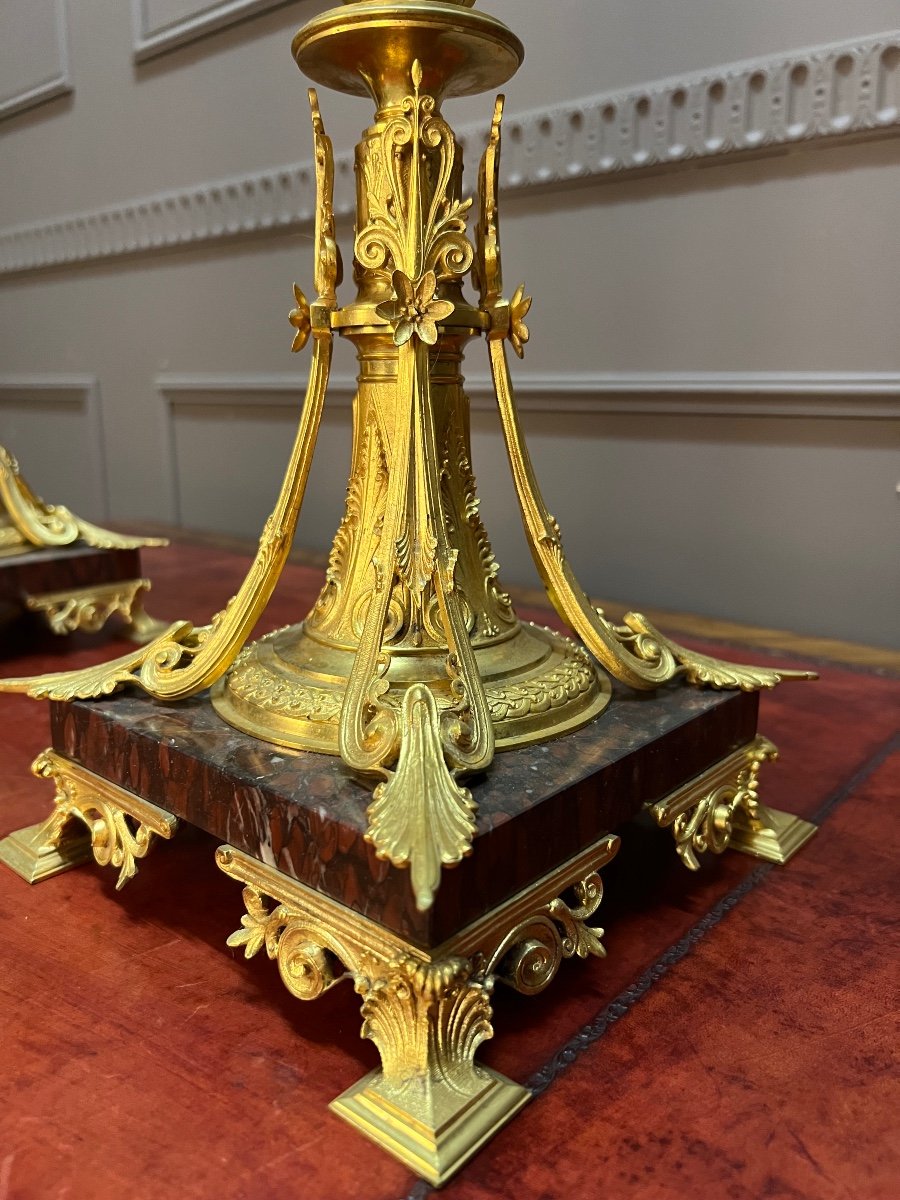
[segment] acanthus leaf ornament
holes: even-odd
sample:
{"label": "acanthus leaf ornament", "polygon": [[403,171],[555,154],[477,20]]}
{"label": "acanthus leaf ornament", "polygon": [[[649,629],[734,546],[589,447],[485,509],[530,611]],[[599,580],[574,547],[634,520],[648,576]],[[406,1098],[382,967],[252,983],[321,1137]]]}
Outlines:
{"label": "acanthus leaf ornament", "polygon": [[[673,675],[683,673],[688,683],[698,686],[707,686],[715,689],[753,691],[773,688],[785,681],[808,681],[817,679],[815,672],[733,663],[708,656],[680,645],[662,635],[641,613],[627,613],[624,618],[624,625],[614,627],[623,644],[631,643],[639,647],[639,652],[649,658],[654,658],[660,647],[671,653],[677,665]],[[602,612],[595,610],[603,620]]]}
{"label": "acanthus leaf ornament", "polygon": [[501,93],[496,99],[488,140],[479,168],[479,188],[480,212],[476,230],[476,254],[473,275],[478,288],[482,309],[493,318],[502,294],[503,286],[499,226],[499,162],[502,120],[505,98]]}
{"label": "acanthus leaf ornament", "polygon": [[409,866],[417,907],[424,911],[431,907],[440,881],[442,867],[456,863],[471,850],[471,840],[476,829],[473,815],[475,805],[470,792],[457,784],[445,760],[440,717],[431,689],[423,685],[413,685],[406,691],[401,717],[403,731],[397,765],[389,780],[378,785],[368,811],[369,827],[366,837],[375,847],[378,855],[401,867]]}
{"label": "acanthus leaf ornament", "polygon": [[[139,682],[140,674],[152,646],[154,653],[165,653],[167,663],[176,655],[189,652],[189,648],[196,643],[196,632],[190,622],[174,622],[163,634],[148,646],[118,658],[89,667],[31,677],[0,679],[0,692],[21,692],[34,699],[48,699],[54,701],[97,698],[112,694],[125,684]],[[163,647],[175,647],[174,654],[170,655]]]}
{"label": "acanthus leaf ornament", "polygon": [[739,821],[743,820],[744,825],[766,827],[759,796],[759,773],[762,765],[777,758],[777,749],[768,739],[758,736],[755,740],[718,763],[708,771],[664,799],[650,806],[650,813],[660,826],[671,828],[679,858],[692,871],[700,868],[699,853],[722,854],[731,843]]}
{"label": "acanthus leaf ornament", "polygon": [[477,978],[470,961],[457,957],[437,962],[422,962],[408,955],[386,964],[373,963],[372,979],[361,973],[356,978],[356,989],[363,996],[361,1036],[376,1042],[382,1062],[381,1086],[401,1108],[410,1104],[422,1109],[428,1125],[439,1116],[443,1096],[449,1093],[459,1104],[461,1097],[475,1097],[485,1089],[486,1075],[473,1058],[480,1044],[492,1037],[491,981]]}
{"label": "acanthus leaf ornament", "polygon": [[588,924],[602,902],[603,884],[597,872],[575,883],[573,889],[579,904],[574,909],[561,898],[552,901],[548,908],[549,915],[564,929],[563,956],[576,956],[583,959],[590,956],[605,957],[606,952],[601,940],[605,930]]}
{"label": "acanthus leaf ornament", "polygon": [[34,491],[20,472],[18,462],[5,447],[0,446],[0,548],[17,546],[46,548],[71,546],[79,542],[96,549],[109,550],[126,550],[168,546],[168,539],[133,537],[104,529],[77,516],[64,506],[45,503]]}
{"label": "acanthus leaf ornament", "polygon": [[[211,698],[198,700],[166,772],[179,813],[200,816],[177,766],[185,757],[242,784],[208,796],[200,819],[218,831],[242,804],[260,818],[238,832],[249,853],[222,846],[216,858],[228,875],[243,882],[246,913],[227,943],[251,959],[265,950],[293,995],[306,1001],[348,976],[363,999],[363,1032],[378,1048],[383,1066],[336,1100],[333,1108],[438,1187],[529,1099],[529,1091],[475,1061],[476,1050],[492,1033],[491,997],[499,980],[528,995],[546,988],[565,959],[603,957],[603,931],[592,924],[603,894],[597,870],[614,856],[620,839],[603,833],[617,806],[594,810],[582,790],[589,778],[617,787],[621,745],[610,759],[602,728],[588,727],[613,698],[613,688],[588,651],[622,682],[646,690],[672,680],[754,690],[800,674],[723,663],[671,642],[635,612],[616,625],[591,604],[567,562],[559,526],[543,501],[519,421],[507,354],[524,355],[531,301],[523,285],[503,296],[498,193],[503,97],[498,98],[479,178],[480,214],[472,247],[458,143],[440,111],[441,100],[504,82],[523,59],[518,38],[468,0],[345,1],[298,32],[293,49],[299,65],[329,86],[375,99],[375,116],[356,149],[355,300],[338,305],[342,267],[334,220],[334,161],[314,90],[310,91],[317,187],[313,302],[294,284],[293,351],[313,342],[308,385],[290,462],[252,565],[234,598],[204,627],[178,621],[140,652],[92,668],[0,684],[46,697],[99,696],[131,684],[162,700],[183,699],[213,685]],[[354,344],[359,365],[347,503],[318,600],[306,620],[247,642],[282,573],[297,525],[327,390],[335,332]],[[498,568],[481,519],[471,460],[470,408],[461,373],[466,344],[485,335],[508,456],[532,554],[556,610],[584,644],[519,620],[498,581]],[[794,848],[810,831],[787,826],[756,802],[755,773],[768,748],[756,742],[704,772],[652,807],[659,821],[673,826],[680,855],[691,865],[696,850],[723,848],[732,831],[761,856]],[[89,781],[83,795],[60,788],[54,818],[34,836],[0,850],[36,878],[69,865],[86,847],[63,844],[62,825],[75,815],[89,828],[95,855],[130,876],[155,835],[168,836],[175,819],[109,781]],[[756,703],[698,704],[673,696],[621,715],[638,733],[626,750],[637,764],[667,741],[666,777],[678,782],[749,725]],[[208,756],[208,706],[234,728],[279,747],[335,754],[372,789],[367,806],[347,774],[305,762],[293,774],[282,758],[230,737]],[[497,771],[479,821],[476,790],[496,751],[537,744],[579,729],[569,749],[531,755],[531,770],[553,772],[550,787]],[[494,849],[438,898],[443,872],[473,852],[481,831]],[[55,537],[68,535],[66,511],[46,506],[37,514]],[[136,757],[108,768],[130,785],[144,786],[142,763]],[[714,719],[718,732],[694,754],[697,732]],[[366,868],[367,851],[405,873]],[[481,307],[466,298],[465,277],[472,270]],[[647,799],[636,764],[632,807]],[[10,525],[0,520],[0,547],[11,543]],[[55,838],[56,862],[39,839]],[[103,704],[100,724],[118,720]],[[77,785],[85,769],[70,764]]]}
{"label": "acanthus leaf ornament", "polygon": [[140,636],[139,631],[143,625],[157,633],[164,628],[147,616],[143,609],[143,595],[151,586],[150,581],[144,578],[96,585],[61,592],[36,594],[26,596],[26,606],[29,611],[40,613],[51,630],[60,636],[79,630],[95,633],[103,628],[111,618],[118,616],[125,622],[126,628],[135,631],[132,640],[151,640]]}
{"label": "acanthus leaf ornament", "polygon": [[479,594],[465,596],[473,611],[470,633],[474,635],[495,636],[504,628],[515,627],[518,623],[510,597],[499,585],[499,565],[494,555],[488,534],[480,515],[480,500],[478,496],[465,423],[458,411],[452,414],[448,427],[441,466],[441,479],[444,501],[444,519],[449,531],[454,532],[457,525],[465,524],[473,535],[471,542],[463,543],[467,550],[471,544],[477,555],[469,574],[484,583]]}
{"label": "acanthus leaf ornament", "polygon": [[[751,690],[810,674],[724,663],[671,642],[635,612],[616,625],[591,604],[565,557],[560,529],[541,495],[516,408],[506,342],[520,358],[530,337],[526,321],[532,303],[522,284],[508,300],[503,294],[498,195],[503,97],[498,98],[479,177],[480,213],[472,246],[456,139],[439,110],[440,89],[425,95],[421,62],[392,64],[378,110],[357,151],[358,232],[354,242],[357,301],[341,308],[336,297],[342,269],[333,216],[334,161],[314,91],[309,91],[316,155],[315,301],[294,285],[294,351],[313,341],[312,366],[296,440],[275,509],[262,532],[255,560],[237,594],[206,627],[178,621],[139,653],[82,671],[0,682],[0,689],[61,698],[99,696],[131,683],[160,699],[183,699],[217,683],[212,703],[225,718],[246,731],[302,748],[326,748],[373,784],[368,836],[381,857],[410,870],[414,897],[423,910],[431,905],[443,870],[470,852],[475,830],[475,800],[460,781],[490,767],[496,748],[537,741],[583,724],[601,712],[611,689],[589,656],[628,686],[649,691],[679,676],[692,683]],[[353,463],[345,517],[334,541],[323,590],[295,643],[303,654],[281,656],[282,641],[244,646],[271,596],[290,550],[312,460],[331,364],[334,329],[356,344],[361,366],[354,421]],[[531,637],[497,583],[497,566],[480,519],[470,459],[468,402],[462,389],[463,344],[485,333],[508,457],[532,555],[553,605],[586,649],[575,650],[556,634]],[[566,947],[598,953],[598,940],[574,917]],[[480,295],[480,310],[465,300],[462,283],[471,269]],[[322,741],[299,724],[332,726]],[[45,524],[65,523],[63,511],[45,509]],[[521,718],[524,725],[510,735],[503,723]],[[255,648],[280,665],[268,670]]]}
{"label": "acanthus leaf ornament", "polygon": [[273,934],[281,927],[282,915],[280,908],[270,913],[258,891],[251,887],[245,887],[243,893],[246,912],[241,919],[241,928],[227,937],[226,944],[232,948],[241,948],[246,959],[252,959],[264,946],[271,947],[275,939]]}
{"label": "acanthus leaf ornament", "polygon": [[[589,923],[598,910],[603,898],[603,886],[598,867],[587,875],[574,881],[570,888],[578,902],[574,907],[560,894],[521,920],[493,949],[487,959],[485,974],[498,979],[526,995],[533,995],[542,991],[552,982],[563,960],[572,958],[607,957],[602,941],[604,930]],[[618,838],[610,837],[602,850],[606,862],[614,856],[618,847]]]}
{"label": "acanthus leaf ornament", "polygon": [[[475,251],[465,234],[471,199],[460,200],[448,194],[456,159],[455,137],[446,122],[436,111],[435,98],[420,93],[421,65],[415,61],[411,73],[413,92],[403,98],[399,114],[386,121],[377,147],[372,153],[372,176],[367,181],[369,221],[356,237],[355,255],[362,268],[388,280],[399,270],[410,281],[420,281],[431,271],[437,282],[461,279],[472,266]],[[434,165],[434,175],[427,185],[423,179],[422,156],[427,154]],[[430,204],[424,193],[431,191]]]}
{"label": "acanthus leaf ornament", "polygon": [[283,982],[293,996],[306,1001],[315,999],[344,976],[334,970],[337,962],[334,953],[316,941],[316,931],[286,904],[278,904],[270,911],[267,907],[262,894],[255,886],[248,885],[244,887],[243,896],[246,911],[241,920],[241,927],[225,940],[229,947],[243,950],[245,959],[253,959],[264,947],[270,960],[276,961]]}
{"label": "acanthus leaf ornament", "polygon": [[[336,235],[334,207],[334,160],[331,140],[326,134],[315,88],[309,88],[308,94],[314,137],[317,199],[314,241],[314,280],[318,295],[314,307],[323,317],[337,309],[337,289],[343,281],[343,263]],[[325,328],[331,324],[327,320]]]}
{"label": "acanthus leaf ornament", "polygon": [[171,814],[135,795],[125,792],[49,748],[39,755],[32,765],[32,773],[39,778],[51,780],[55,788],[54,810],[41,829],[41,838],[47,843],[58,844],[68,826],[76,819],[88,828],[94,860],[101,866],[111,865],[119,870],[115,890],[120,890],[138,873],[137,861],[146,857],[156,837],[171,838],[178,828],[178,820]]}
{"label": "acanthus leaf ornament", "polygon": [[[412,65],[413,94],[404,98],[401,116],[388,120],[375,156],[378,185],[370,197],[370,222],[356,238],[357,260],[374,270],[390,270],[394,299],[377,305],[376,314],[393,325],[399,356],[389,486],[379,541],[373,561],[376,578],[346,694],[340,733],[341,756],[352,768],[384,776],[369,810],[369,839],[396,866],[410,865],[417,904],[424,909],[431,905],[442,867],[458,861],[471,847],[473,804],[470,793],[455,782],[454,773],[483,769],[493,758],[493,727],[469,636],[467,606],[454,585],[458,551],[450,544],[444,519],[428,350],[438,340],[437,324],[452,315],[455,305],[436,296],[440,279],[456,279],[470,267],[474,251],[465,236],[465,216],[471,203],[448,198],[456,148],[448,125],[436,115],[433,97],[420,95],[421,69]],[[428,586],[434,589],[441,628],[448,644],[447,673],[456,704],[441,716],[430,689],[410,686],[399,713],[385,705],[376,665],[382,660],[394,581],[402,583],[409,593],[414,629],[422,630],[430,620],[423,603]],[[426,197],[426,158],[436,180],[430,204]]]}
{"label": "acanthus leaf ornament", "polygon": [[[398,417],[411,425],[406,439],[392,439],[399,455],[391,465],[391,481],[380,542],[385,558],[379,558],[380,582],[372,595],[346,695],[340,731],[341,755],[356,770],[386,775],[369,810],[369,837],[380,854],[397,866],[411,866],[417,906],[430,908],[442,866],[458,862],[471,848],[474,804],[470,794],[456,783],[453,772],[480,770],[492,760],[494,745],[490,711],[475,661],[461,600],[454,588],[456,552],[450,545],[442,515],[439,469],[428,376],[427,345],[408,342],[400,347],[401,397],[409,398]],[[409,687],[399,715],[382,703],[376,664],[383,662],[382,650],[393,579],[402,578],[414,600],[429,579],[433,584],[448,645],[447,670],[456,704],[441,717],[429,688]]]}
{"label": "acanthus leaf ornament", "polygon": [[[291,994],[302,1000],[315,999],[340,979],[351,979],[361,1001],[362,1037],[374,1042],[382,1066],[343,1094],[331,1107],[371,1137],[380,1124],[379,1113],[387,1112],[387,1136],[375,1138],[437,1184],[444,1182],[464,1157],[483,1141],[483,1128],[495,1132],[498,1119],[507,1119],[525,1103],[529,1094],[476,1060],[479,1047],[494,1035],[492,997],[498,981],[530,997],[547,988],[565,958],[603,956],[600,930],[588,924],[600,904],[602,889],[597,872],[617,853],[619,838],[609,835],[537,882],[533,891],[518,894],[432,952],[418,948],[346,906],[231,847],[221,846],[215,857],[222,871],[244,886],[245,917],[227,943],[251,958],[265,948]],[[398,1147],[409,1130],[409,1160]],[[479,1122],[478,1107],[484,1102],[489,1115]],[[571,891],[576,895],[574,905],[562,897]]]}

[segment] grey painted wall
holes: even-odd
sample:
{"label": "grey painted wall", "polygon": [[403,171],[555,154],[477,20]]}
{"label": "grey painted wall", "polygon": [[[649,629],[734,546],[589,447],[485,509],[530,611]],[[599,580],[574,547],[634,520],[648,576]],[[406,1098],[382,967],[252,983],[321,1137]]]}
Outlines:
{"label": "grey painted wall", "polygon": [[[900,140],[887,126],[878,138],[673,172],[511,194],[504,208],[506,285],[525,279],[535,295],[528,357],[517,366],[536,465],[580,576],[598,595],[900,647],[898,355]],[[193,527],[252,535],[258,531],[278,487],[302,389],[305,360],[289,355],[290,284],[311,280],[308,229],[14,276],[0,281],[0,433],[46,495],[96,516],[176,520]],[[69,71],[74,92],[0,121],[0,230],[307,158],[310,150],[304,82],[289,57],[291,31],[325,4],[305,1],[282,6],[137,65],[130,6],[110,0],[68,6]],[[570,0],[549,10],[541,0],[481,0],[525,38],[529,60],[507,90],[509,115],[696,70],[713,75],[718,65],[890,30],[897,22],[896,0],[679,0]],[[345,382],[355,373],[350,346],[337,347],[338,397],[329,407],[299,533],[304,545],[327,548],[340,514],[350,444]],[[486,518],[508,582],[533,582],[494,415],[486,409],[475,417],[476,462]],[[338,151],[349,147],[370,113],[363,102],[323,93],[322,107]],[[451,121],[486,119],[489,97],[447,107]],[[488,368],[483,346],[471,346],[468,365],[480,399]],[[759,372],[776,380],[754,396]],[[63,386],[62,399],[30,384]]]}

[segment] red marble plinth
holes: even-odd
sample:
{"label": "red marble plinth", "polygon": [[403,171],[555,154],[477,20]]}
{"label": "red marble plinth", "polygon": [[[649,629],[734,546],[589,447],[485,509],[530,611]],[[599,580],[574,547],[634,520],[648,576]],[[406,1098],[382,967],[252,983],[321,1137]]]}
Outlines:
{"label": "red marble plinth", "polygon": [[52,638],[40,616],[27,611],[27,597],[135,580],[141,578],[141,562],[139,549],[104,550],[82,546],[58,548],[36,548],[0,558],[0,657],[5,659],[37,649]]}
{"label": "red marble plinth", "polygon": [[617,689],[609,708],[593,723],[557,741],[499,754],[487,775],[468,782],[478,803],[478,825],[472,856],[445,872],[433,907],[423,914],[416,909],[408,873],[379,860],[364,839],[371,788],[354,778],[335,757],[271,746],[231,728],[214,712],[206,696],[166,705],[132,693],[103,700],[51,704],[53,748],[96,774],[144,798],[426,948],[440,944],[482,914],[518,892],[727,755],[754,739],[759,702],[756,694],[720,693],[673,685],[648,695]]}

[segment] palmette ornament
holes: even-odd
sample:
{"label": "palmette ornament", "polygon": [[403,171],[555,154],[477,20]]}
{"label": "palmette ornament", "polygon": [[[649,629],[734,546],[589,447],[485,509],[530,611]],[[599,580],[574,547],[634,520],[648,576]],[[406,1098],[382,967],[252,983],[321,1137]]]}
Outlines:
{"label": "palmette ornament", "polygon": [[[496,750],[557,737],[599,716],[611,698],[608,675],[644,691],[677,679],[696,685],[755,690],[812,674],[721,662],[673,643],[636,612],[615,625],[590,603],[566,558],[559,528],[543,500],[518,417],[506,347],[523,357],[532,302],[523,285],[504,298],[499,228],[499,170],[503,97],[498,98],[479,177],[478,218],[470,240],[459,147],[439,107],[443,96],[483,90],[509,78],[521,60],[521,46],[503,25],[472,10],[469,1],[397,0],[412,32],[396,57],[367,59],[354,22],[384,6],[355,0],[314,20],[295,40],[297,62],[317,80],[376,100],[376,118],[357,148],[358,213],[353,266],[358,298],[342,308],[336,299],[342,271],[334,224],[332,151],[313,90],[310,94],[316,155],[315,301],[294,285],[294,352],[313,342],[313,361],[299,428],[276,507],[264,529],[254,561],[238,593],[207,626],[178,621],[138,653],[89,669],[0,682],[0,689],[56,699],[96,697],[133,684],[158,699],[184,699],[214,685],[213,704],[228,722],[267,741],[334,754],[374,784],[367,836],[378,856],[409,870],[417,906],[431,906],[443,871],[470,852],[477,819],[477,775],[489,769]],[[361,366],[346,513],[334,541],[322,594],[303,624],[246,644],[289,554],[305,490],[329,378],[334,330],[355,343]],[[471,461],[468,403],[460,374],[463,344],[484,334],[505,441],[529,547],[555,610],[582,645],[518,621],[505,590],[479,512]],[[237,935],[249,955],[264,943],[273,954],[267,914],[252,907],[246,933]],[[576,913],[568,954],[600,953],[600,943]],[[453,73],[479,39],[493,48],[454,84]],[[445,30],[432,62],[414,56],[411,47],[426,45],[432,26]],[[470,272],[480,297],[477,305],[468,302],[462,288]]]}

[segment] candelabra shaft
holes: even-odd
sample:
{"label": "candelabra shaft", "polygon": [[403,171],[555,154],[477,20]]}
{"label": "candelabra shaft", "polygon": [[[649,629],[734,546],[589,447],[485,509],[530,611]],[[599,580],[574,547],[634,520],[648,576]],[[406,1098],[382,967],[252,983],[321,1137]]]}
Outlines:
{"label": "candelabra shaft", "polygon": [[[122,684],[137,684],[159,699],[185,698],[213,685],[213,705],[231,724],[269,742],[340,755],[349,768],[376,780],[367,836],[379,856],[409,870],[416,902],[423,911],[432,904],[443,867],[459,862],[473,848],[475,800],[459,780],[488,768],[495,751],[553,738],[588,722],[607,706],[612,688],[593,658],[624,684],[650,690],[682,674],[690,683],[753,690],[810,674],[723,662],[677,645],[634,612],[616,626],[591,604],[567,560],[558,525],[543,500],[517,414],[505,343],[523,355],[531,300],[520,286],[509,301],[503,294],[499,229],[499,162],[503,97],[498,98],[479,176],[478,217],[470,239],[471,200],[463,196],[460,146],[442,113],[442,99],[482,91],[506,81],[523,61],[522,44],[503,24],[471,7],[473,0],[349,0],[303,27],[292,43],[297,63],[314,81],[375,101],[375,117],[356,150],[357,217],[353,259],[356,299],[341,308],[336,292],[343,279],[333,208],[334,163],[314,92],[310,92],[316,153],[315,301],[310,305],[295,284],[294,351],[315,340],[304,409],[280,495],[240,591],[205,628],[178,621],[141,652],[95,667],[0,683],[0,689],[56,699],[106,695]],[[360,366],[346,512],[334,541],[323,592],[305,622],[244,645],[278,580],[296,528],[326,394],[335,332],[355,343]],[[471,457],[469,408],[461,373],[465,343],[484,334],[489,342],[492,378],[526,537],[552,604],[585,645],[520,622],[504,589],[479,509]],[[478,306],[468,302],[462,286],[470,272],[478,292]]]}

